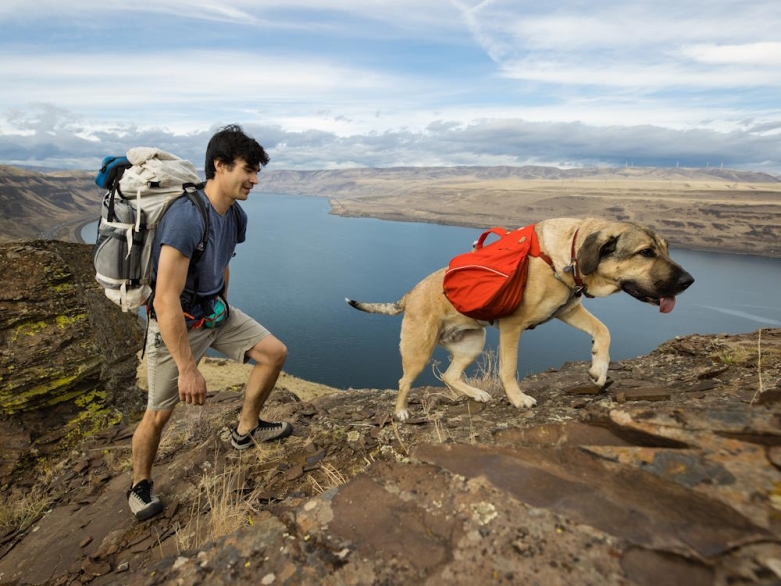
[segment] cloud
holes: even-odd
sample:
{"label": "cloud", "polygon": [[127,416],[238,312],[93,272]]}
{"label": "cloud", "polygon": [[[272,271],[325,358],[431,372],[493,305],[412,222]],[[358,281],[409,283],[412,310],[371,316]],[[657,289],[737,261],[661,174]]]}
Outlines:
{"label": "cloud", "polygon": [[283,99],[301,102],[303,97],[315,91],[320,97],[347,96],[352,92],[387,94],[399,85],[399,81],[389,75],[342,65],[314,57],[303,59],[276,58],[258,63],[258,56],[250,52],[193,49],[167,52],[160,57],[152,53],[141,53],[132,58],[111,51],[33,55],[18,55],[15,59],[0,61],[0,77],[7,81],[0,89],[0,99],[7,103],[17,103],[32,95],[57,95],[58,102],[73,107],[109,106],[115,108],[172,103],[181,104],[210,101],[252,103],[254,95],[260,103]]}
{"label": "cloud", "polygon": [[[272,158],[270,169],[298,169],[446,165],[508,165],[541,164],[567,167],[596,165],[675,166],[692,167],[719,166],[773,170],[773,161],[781,161],[781,146],[776,135],[758,134],[756,125],[743,130],[726,133],[702,129],[676,130],[655,126],[598,126],[575,122],[531,122],[515,119],[483,119],[464,124],[457,121],[437,120],[421,130],[399,130],[339,135],[333,132],[318,130],[289,131],[278,125],[247,123],[243,127],[266,147]],[[144,129],[132,126],[94,130],[86,138],[79,118],[64,110],[40,103],[31,111],[17,114],[16,120],[26,132],[0,135],[0,159],[14,164],[89,169],[95,169],[104,156],[126,152],[132,146],[154,145],[201,164],[206,144],[216,126],[194,133],[179,134],[163,128]]]}
{"label": "cloud", "polygon": [[781,171],[781,156],[777,142],[781,120],[776,97],[781,83],[781,44],[776,40],[781,21],[781,4],[765,0],[599,2],[590,4],[568,0],[552,5],[493,0],[375,0],[223,0],[135,0],[58,2],[7,0],[0,4],[0,43],[0,162],[91,168],[106,154],[149,143],[200,162],[211,130],[234,121],[252,129],[272,153],[272,168],[334,168],[362,166],[544,163],[562,165],[613,164],[726,165]]}
{"label": "cloud", "polygon": [[563,8],[520,15],[509,9],[506,3],[480,4],[480,10],[464,10],[464,18],[476,41],[501,67],[502,74],[512,79],[571,87],[625,88],[640,91],[662,91],[672,88],[702,89],[762,86],[777,89],[781,82],[777,66],[781,61],[781,43],[756,40],[764,36],[775,39],[781,10],[768,2],[687,2],[685,6],[671,1],[628,3],[608,0],[594,5],[570,4]]}
{"label": "cloud", "polygon": [[681,49],[681,54],[696,61],[709,64],[735,64],[743,66],[749,65],[770,66],[776,67],[781,66],[781,42],[762,42],[737,45],[723,45],[705,44],[686,46]]}
{"label": "cloud", "polygon": [[0,5],[0,21],[30,22],[63,21],[77,22],[82,20],[142,17],[149,24],[156,20],[179,19],[253,27],[293,30],[331,29],[341,31],[350,30],[351,34],[357,34],[351,29],[357,21],[373,29],[369,34],[387,34],[389,29],[426,31],[430,34],[453,28],[450,22],[441,16],[453,11],[448,0],[429,0],[423,4],[415,0],[376,1],[354,0],[261,0],[223,0],[219,2],[212,0],[114,0],[107,2],[96,0],[73,0],[64,5],[58,0],[37,0],[33,3],[23,0],[5,0]]}

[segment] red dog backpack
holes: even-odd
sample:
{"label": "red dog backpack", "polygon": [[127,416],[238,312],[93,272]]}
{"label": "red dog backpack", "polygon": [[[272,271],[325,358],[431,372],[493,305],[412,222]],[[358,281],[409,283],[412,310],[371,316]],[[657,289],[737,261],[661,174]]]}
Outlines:
{"label": "red dog backpack", "polygon": [[[527,277],[529,256],[547,257],[540,250],[534,226],[530,225],[512,232],[500,227],[495,227],[483,233],[476,243],[473,251],[456,256],[451,261],[444,277],[444,293],[456,310],[463,314],[478,320],[491,321],[511,314],[520,306]],[[484,242],[491,233],[497,235],[501,239],[484,246]]]}

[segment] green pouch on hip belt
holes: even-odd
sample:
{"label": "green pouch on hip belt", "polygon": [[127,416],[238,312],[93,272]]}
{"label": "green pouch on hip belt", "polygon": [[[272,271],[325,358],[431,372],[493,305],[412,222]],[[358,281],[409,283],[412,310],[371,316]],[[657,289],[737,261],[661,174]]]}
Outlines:
{"label": "green pouch on hip belt", "polygon": [[222,300],[224,299],[218,297],[214,302],[212,314],[204,318],[203,327],[210,328],[216,327],[228,317],[228,311],[227,304]]}

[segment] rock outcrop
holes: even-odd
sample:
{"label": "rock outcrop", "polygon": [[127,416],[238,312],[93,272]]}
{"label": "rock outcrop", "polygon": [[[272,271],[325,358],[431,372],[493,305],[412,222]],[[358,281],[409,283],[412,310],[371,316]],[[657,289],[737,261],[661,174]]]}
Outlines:
{"label": "rock outcrop", "polygon": [[[595,584],[636,585],[777,584],[781,581],[781,329],[765,329],[738,336],[689,336],[667,342],[647,356],[611,363],[607,390],[588,385],[587,363],[575,362],[523,379],[521,389],[539,400],[534,410],[514,409],[489,377],[478,383],[494,396],[490,403],[476,403],[437,387],[414,388],[409,399],[413,418],[402,424],[392,420],[395,390],[347,390],[305,401],[279,384],[263,413],[266,418],[291,420],[296,431],[286,440],[238,453],[230,447],[228,426],[235,422],[242,401],[241,386],[209,393],[206,407],[177,407],[158,452],[154,481],[166,510],[145,524],[134,521],[125,502],[133,426],[124,421],[106,425],[32,481],[38,508],[0,526],[0,584],[290,584]],[[117,314],[95,311],[89,328],[101,328]],[[33,247],[32,255],[55,262],[51,249]]]}
{"label": "rock outcrop", "polygon": [[137,315],[123,313],[105,297],[95,280],[91,259],[92,246],[52,241],[27,241],[0,245],[0,273],[4,278],[0,293],[0,482],[0,486],[8,482],[11,474],[25,461],[37,459],[72,445],[87,429],[104,426],[108,420],[121,418],[121,414],[140,408],[136,393],[129,392],[135,387],[135,375],[141,336]]}

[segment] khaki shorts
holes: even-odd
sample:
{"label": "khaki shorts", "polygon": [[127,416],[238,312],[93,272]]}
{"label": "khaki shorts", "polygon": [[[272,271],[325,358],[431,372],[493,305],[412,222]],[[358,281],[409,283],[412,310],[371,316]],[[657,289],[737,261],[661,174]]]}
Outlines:
{"label": "khaki shorts", "polygon": [[[230,317],[216,328],[189,329],[188,336],[191,349],[197,363],[204,356],[207,350],[211,348],[238,362],[243,363],[247,361],[246,352],[271,333],[267,329],[235,307],[230,307]],[[149,393],[147,408],[155,411],[172,410],[179,401],[178,380],[178,368],[163,341],[156,320],[150,320],[146,348]]]}

